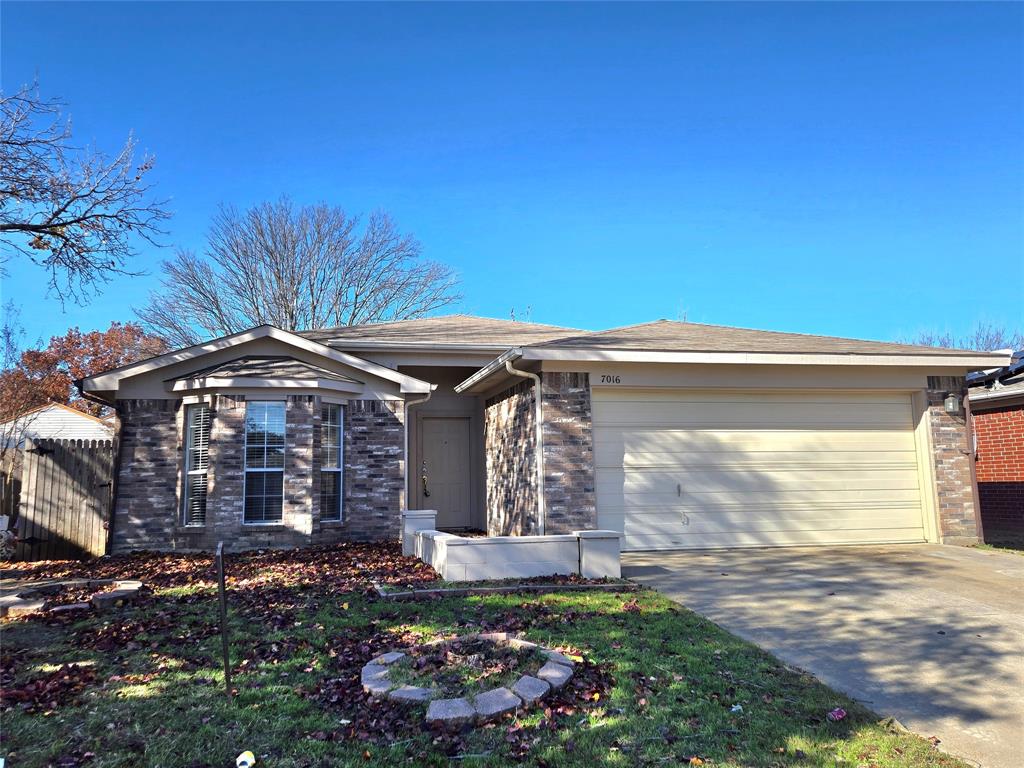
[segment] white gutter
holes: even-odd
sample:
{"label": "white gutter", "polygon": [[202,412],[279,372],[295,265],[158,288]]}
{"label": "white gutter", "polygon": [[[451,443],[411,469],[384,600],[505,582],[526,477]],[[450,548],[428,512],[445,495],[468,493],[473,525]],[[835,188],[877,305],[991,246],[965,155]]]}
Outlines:
{"label": "white gutter", "polygon": [[939,367],[949,367],[969,369],[989,368],[995,365],[1006,365],[1010,356],[999,352],[961,355],[937,354],[789,353],[757,352],[718,352],[578,349],[543,347],[527,347],[520,349],[522,359],[545,361],[668,363],[808,365]]}
{"label": "white gutter", "polygon": [[1009,387],[1005,386],[990,389],[980,388],[973,390],[969,389],[967,397],[971,402],[981,402],[1019,397],[1024,397],[1024,389],[1015,387]]}
{"label": "white gutter", "polygon": [[411,501],[408,497],[411,489],[409,482],[409,470],[410,460],[408,446],[409,448],[409,410],[412,406],[426,403],[431,398],[436,385],[432,385],[432,388],[424,397],[410,401],[405,400],[405,421],[403,454],[404,460],[404,480],[407,498],[406,499],[406,509],[410,508]]}
{"label": "white gutter", "polygon": [[[545,535],[544,472],[542,401],[541,379],[539,375],[531,372],[519,370],[513,367],[510,359],[506,359],[504,365],[507,372],[514,376],[531,379],[534,383],[535,389],[535,446],[537,485],[538,535]],[[514,353],[519,350],[509,350]],[[462,384],[467,384],[468,380]]]}
{"label": "white gutter", "polygon": [[500,355],[453,388],[456,393],[462,393],[470,389],[477,384],[485,380],[498,371],[504,369],[506,363],[516,360],[523,356],[523,350],[517,347],[508,350]]}

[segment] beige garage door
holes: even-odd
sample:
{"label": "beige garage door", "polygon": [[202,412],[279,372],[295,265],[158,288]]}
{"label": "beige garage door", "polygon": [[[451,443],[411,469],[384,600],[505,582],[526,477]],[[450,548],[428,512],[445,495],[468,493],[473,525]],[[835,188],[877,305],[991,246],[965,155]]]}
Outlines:
{"label": "beige garage door", "polygon": [[648,389],[620,389],[609,387],[593,390],[593,417],[599,527],[624,532],[624,550],[826,544],[924,541],[920,485],[910,395],[853,393],[782,393]]}

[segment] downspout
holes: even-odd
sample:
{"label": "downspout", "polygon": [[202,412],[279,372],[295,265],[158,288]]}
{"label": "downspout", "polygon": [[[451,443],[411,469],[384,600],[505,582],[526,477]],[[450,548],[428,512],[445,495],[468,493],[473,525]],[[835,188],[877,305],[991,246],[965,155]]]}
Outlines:
{"label": "downspout", "polygon": [[410,464],[409,445],[409,434],[410,424],[409,411],[412,406],[425,403],[431,399],[433,393],[433,389],[423,397],[413,400],[406,400],[405,407],[404,452],[404,479],[407,498],[405,506],[408,510],[411,502],[411,486],[409,482],[409,468]]}
{"label": "downspout", "polygon": [[535,388],[535,446],[538,499],[537,500],[538,522],[538,535],[545,535],[544,466],[543,437],[542,404],[541,379],[539,375],[531,372],[519,370],[513,367],[511,361],[506,360],[505,365],[507,372],[514,376],[533,380]]}

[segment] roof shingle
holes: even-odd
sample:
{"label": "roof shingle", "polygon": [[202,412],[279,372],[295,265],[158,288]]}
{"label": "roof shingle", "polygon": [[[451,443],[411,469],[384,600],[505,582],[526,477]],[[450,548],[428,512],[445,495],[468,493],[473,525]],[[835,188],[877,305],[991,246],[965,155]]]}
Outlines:
{"label": "roof shingle", "polygon": [[334,347],[343,347],[350,343],[373,343],[403,345],[460,345],[499,349],[535,344],[566,336],[586,333],[577,329],[541,324],[455,314],[429,318],[347,326],[298,332],[301,336]]}
{"label": "roof shingle", "polygon": [[684,352],[728,352],[806,354],[933,354],[974,355],[978,353],[966,350],[943,350],[935,348],[904,344],[738,328],[694,323],[660,320],[651,322],[555,339],[536,345],[541,347],[592,350],[630,350]]}

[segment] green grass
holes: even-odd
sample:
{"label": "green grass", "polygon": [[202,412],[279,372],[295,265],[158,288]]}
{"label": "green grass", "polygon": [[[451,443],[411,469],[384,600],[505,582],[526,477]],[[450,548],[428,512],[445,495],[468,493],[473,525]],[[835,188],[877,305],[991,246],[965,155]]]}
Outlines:
{"label": "green grass", "polygon": [[[95,666],[96,682],[84,689],[77,703],[63,704],[50,713],[29,714],[16,706],[2,714],[2,751],[11,766],[40,768],[70,755],[95,768],[228,766],[242,750],[253,750],[261,765],[276,768],[417,765],[503,766],[514,762],[543,766],[675,766],[699,757],[707,766],[908,767],[965,765],[915,735],[888,731],[870,711],[653,592],[498,595],[395,603],[355,593],[338,594],[301,588],[275,590],[272,598],[232,593],[232,653],[236,664],[247,660],[235,676],[236,698],[230,703],[224,695],[216,621],[215,595],[208,585],[159,590],[150,601],[121,615],[91,616],[61,627],[35,620],[7,622],[3,629],[3,652],[11,657],[15,687],[60,663],[81,662]],[[536,616],[524,636],[543,645],[578,651],[591,661],[608,664],[615,683],[599,700],[546,715],[541,710],[446,741],[419,727],[420,708],[405,726],[381,726],[364,738],[347,738],[342,720],[368,705],[349,700],[331,704],[308,695],[319,685],[387,649],[385,640],[471,631],[480,623],[490,627],[525,616]],[[116,647],[97,651],[82,640],[123,621],[137,622]],[[850,715],[835,724],[824,715],[839,705]],[[623,611],[623,603],[634,599],[638,610]],[[341,659],[353,647],[361,657]],[[476,755],[451,762],[451,755]]]}

